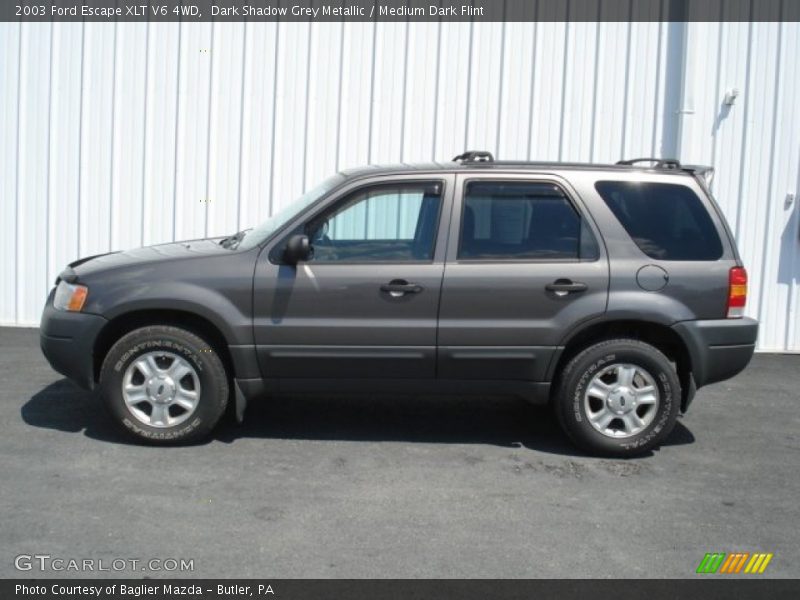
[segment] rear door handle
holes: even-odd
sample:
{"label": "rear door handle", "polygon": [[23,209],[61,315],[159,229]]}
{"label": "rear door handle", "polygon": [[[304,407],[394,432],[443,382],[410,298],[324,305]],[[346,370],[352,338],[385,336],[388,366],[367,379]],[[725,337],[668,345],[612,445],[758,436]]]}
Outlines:
{"label": "rear door handle", "polygon": [[401,297],[407,294],[418,293],[422,292],[424,288],[418,284],[412,283],[402,279],[396,279],[391,281],[387,284],[382,284],[380,287],[380,291],[388,293],[393,297]]}
{"label": "rear door handle", "polygon": [[546,285],[545,288],[548,291],[554,292],[556,296],[562,297],[572,293],[582,292],[588,289],[588,287],[585,283],[579,282],[574,282],[568,279],[558,279],[552,283]]}

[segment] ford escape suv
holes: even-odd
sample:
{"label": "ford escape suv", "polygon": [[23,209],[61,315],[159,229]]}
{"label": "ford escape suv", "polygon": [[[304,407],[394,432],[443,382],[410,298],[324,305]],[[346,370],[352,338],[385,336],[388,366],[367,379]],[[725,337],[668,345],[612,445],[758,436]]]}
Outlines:
{"label": "ford escape suv", "polygon": [[758,323],[743,316],[748,280],[726,221],[707,189],[708,168],[684,166],[673,160],[638,159],[611,165],[498,162],[487,152],[467,152],[446,163],[361,168],[338,173],[256,227],[225,238],[171,243],[80,259],[60,273],[46,303],[41,324],[41,347],[52,367],[84,387],[99,390],[114,419],[136,437],[152,443],[188,442],[208,436],[231,401],[240,421],[247,402],[278,392],[399,392],[509,394],[552,405],[564,430],[577,445],[594,454],[626,456],[645,452],[663,442],[699,387],[733,377],[751,361]]}

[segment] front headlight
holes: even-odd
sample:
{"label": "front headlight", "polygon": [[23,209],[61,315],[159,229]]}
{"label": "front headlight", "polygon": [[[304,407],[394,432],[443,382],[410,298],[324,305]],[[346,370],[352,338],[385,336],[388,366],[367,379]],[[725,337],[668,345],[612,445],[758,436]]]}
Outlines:
{"label": "front headlight", "polygon": [[59,283],[56,289],[53,304],[55,309],[77,312],[81,310],[86,300],[88,293],[88,288],[85,286],[68,283],[62,280]]}

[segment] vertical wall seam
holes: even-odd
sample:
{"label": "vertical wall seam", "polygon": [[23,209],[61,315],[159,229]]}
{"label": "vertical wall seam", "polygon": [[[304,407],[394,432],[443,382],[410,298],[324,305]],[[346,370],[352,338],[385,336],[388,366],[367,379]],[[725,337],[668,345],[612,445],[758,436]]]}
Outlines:
{"label": "vertical wall seam", "polygon": [[[504,20],[502,24],[501,33],[501,41],[499,67],[498,88],[498,101],[497,108],[496,129],[495,152],[499,157],[500,151],[504,94],[503,95],[504,87],[505,51],[507,22]],[[506,8],[506,0],[504,0],[503,9],[503,15],[505,18]]]}
{"label": "vertical wall seam", "polygon": [[211,35],[209,51],[210,57],[209,73],[208,94],[207,126],[206,135],[207,140],[206,147],[206,162],[205,185],[204,212],[205,219],[204,228],[205,237],[208,237],[208,225],[210,181],[210,177],[211,167],[210,160],[212,137],[211,132],[214,103],[213,87],[214,83],[214,68],[215,56],[214,47],[215,29],[216,23],[211,21]]}
{"label": "vertical wall seam", "polygon": [[171,240],[174,241],[177,236],[177,229],[178,179],[177,181],[178,167],[179,135],[180,131],[180,108],[182,65],[182,31],[183,23],[179,20],[178,25],[177,54],[177,61],[175,111],[174,142],[173,168],[172,221],[172,233]]}
{"label": "vertical wall seam", "polygon": [[278,90],[278,75],[279,55],[280,21],[276,21],[275,26],[275,36],[273,66],[273,104],[270,148],[270,165],[269,174],[270,178],[269,185],[268,214],[273,215],[275,189],[274,180],[275,166],[275,149],[276,137],[275,132],[277,120]]}
{"label": "vertical wall seam", "polygon": [[236,229],[238,232],[241,228],[242,177],[243,150],[244,140],[244,114],[246,73],[247,37],[247,28],[248,22],[244,21],[242,28],[243,32],[242,38],[242,59],[240,96],[239,129],[238,162],[237,169],[237,194],[236,217]]}
{"label": "vertical wall seam", "polygon": [[632,37],[632,24],[629,20],[627,31],[626,47],[625,70],[623,89],[623,104],[620,151],[620,159],[625,159],[627,152],[627,140],[630,100],[631,91],[630,86],[631,55]]}
{"label": "vertical wall seam", "polygon": [[108,243],[107,250],[111,250],[114,246],[114,241],[113,237],[114,229],[113,225],[114,205],[114,156],[116,124],[117,71],[118,33],[119,23],[115,21],[114,26],[114,39],[112,57],[111,82],[111,101],[109,159],[109,187],[108,202],[109,206],[108,225]]}
{"label": "vertical wall seam", "polygon": [[686,118],[685,108],[685,104],[687,89],[687,61],[689,54],[689,24],[684,21],[681,25],[681,53],[680,57],[681,61],[680,82],[681,87],[677,109],[678,110],[674,144],[674,158],[680,158],[683,143]]}
{"label": "vertical wall seam", "polygon": [[466,102],[465,118],[464,143],[462,148],[464,151],[468,150],[469,144],[469,128],[470,112],[471,98],[473,50],[474,22],[471,18],[470,22],[468,50],[467,54],[468,58],[467,75],[465,100]]}
{"label": "vertical wall seam", "polygon": [[[716,76],[714,98],[714,126],[712,126],[711,166],[715,166],[718,145],[719,131],[721,124],[718,120],[721,108],[719,104],[721,84],[721,75],[723,39],[723,33],[725,25],[722,21],[719,24],[719,32],[718,36],[717,53]],[[720,13],[720,20],[724,16]]]}
{"label": "vertical wall seam", "polygon": [[408,66],[409,40],[410,22],[406,21],[403,70],[402,89],[401,118],[400,131],[399,160],[402,164],[404,155],[405,131],[406,112],[407,100],[407,84]]}
{"label": "vertical wall seam", "polygon": [[[784,347],[796,351],[800,350],[800,341],[794,337],[790,339],[790,325],[795,325],[797,317],[796,307],[797,303],[799,286],[798,285],[798,276],[793,276],[790,281],[787,302],[785,322],[786,326]],[[800,155],[798,155],[798,164],[791,167],[796,169],[795,198],[792,209],[792,214],[789,220],[789,224],[796,237],[800,232],[800,199],[797,195],[800,190]],[[800,259],[800,249],[795,245],[791,257],[791,273],[797,273],[798,259]],[[794,338],[794,343],[790,340]]]}
{"label": "vertical wall seam", "polygon": [[46,149],[47,153],[46,172],[45,225],[45,252],[44,256],[45,268],[45,290],[47,290],[50,279],[49,275],[50,261],[50,226],[51,222],[50,218],[51,170],[51,144],[52,122],[52,88],[54,23],[50,22],[50,29],[49,69],[48,78],[48,100],[47,104],[48,108],[47,141]]}
{"label": "vertical wall seam", "polygon": [[432,135],[431,160],[437,161],[436,150],[438,137],[438,119],[440,91],[441,63],[442,22],[440,17],[437,27],[437,42],[436,55],[435,78],[434,88],[435,92],[434,97],[434,107],[432,127]]}
{"label": "vertical wall seam", "polygon": [[78,138],[78,154],[77,158],[78,178],[77,210],[76,245],[76,257],[79,257],[81,253],[81,227],[82,193],[83,190],[82,179],[83,139],[84,92],[85,82],[84,83],[85,59],[85,36],[86,22],[81,23],[81,44],[80,67],[79,109]]}
{"label": "vertical wall seam", "polygon": [[[782,23],[778,23],[778,28],[775,69],[773,108],[769,162],[770,173],[767,184],[766,205],[766,215],[765,230],[762,243],[761,259],[763,267],[768,266],[771,258],[770,244],[773,221],[773,214],[776,168],[775,163],[777,132],[778,110],[781,87],[780,71],[782,63],[782,35],[783,27]],[[763,279],[766,275],[766,268],[761,268],[762,280],[759,291],[758,317],[760,322],[764,323],[764,295],[765,287]]]}
{"label": "vertical wall seam", "polygon": [[335,171],[340,172],[340,156],[341,134],[342,106],[343,77],[344,61],[345,20],[342,20],[340,30],[339,56],[338,60],[339,64],[338,74],[339,73],[338,81],[337,100],[337,111],[335,143]]}
{"label": "vertical wall seam", "polygon": [[308,186],[307,177],[308,139],[308,124],[310,105],[310,87],[311,61],[313,34],[313,23],[309,20],[308,27],[308,35],[306,65],[305,90],[305,99],[303,129],[303,146],[301,170],[301,189],[304,194]]}
{"label": "vertical wall seam", "polygon": [[[565,116],[567,79],[569,52],[570,22],[565,23],[565,31],[563,65],[562,73],[561,90],[559,124],[558,160],[563,160],[563,143]],[[567,16],[569,16],[570,1],[567,0]]]}
{"label": "vertical wall seam", "polygon": [[748,125],[750,98],[751,59],[752,49],[752,34],[753,24],[751,21],[748,25],[747,58],[746,56],[745,79],[744,104],[743,127],[739,176],[739,181],[737,199],[737,205],[735,230],[735,237],[737,241],[741,239],[741,225],[743,198],[743,189],[745,174],[745,167],[747,160],[747,147],[749,130]]}
{"label": "vertical wall seam", "polygon": [[20,33],[19,68],[18,102],[17,125],[17,175],[16,180],[17,184],[15,236],[15,256],[14,269],[16,276],[14,291],[15,295],[15,320],[19,320],[19,308],[21,304],[20,296],[22,295],[22,291],[19,285],[20,265],[21,254],[20,251],[20,241],[24,235],[24,220],[21,215],[20,210],[20,202],[19,183],[22,179],[23,173],[20,147],[22,139],[20,126],[21,118],[20,108],[23,104],[19,99],[22,95],[23,91],[22,83],[22,38],[28,28],[21,26]]}
{"label": "vertical wall seam", "polygon": [[[373,123],[375,95],[374,82],[375,84],[375,68],[377,49],[377,33],[378,23],[373,21],[372,44],[370,75],[370,98],[368,112],[367,139],[367,163],[372,165],[372,149]],[[367,202],[366,207],[370,205]]]}
{"label": "vertical wall seam", "polygon": [[21,82],[22,80],[22,40],[24,27],[23,23],[19,23],[18,33],[17,76],[17,103],[16,112],[17,116],[16,131],[16,163],[15,168],[16,172],[15,183],[15,203],[14,250],[14,321],[19,322],[19,243],[20,235],[19,231],[20,213],[19,208],[20,204],[19,199],[20,194],[19,187],[21,176],[20,145],[21,141],[20,132],[20,114],[22,90]]}
{"label": "vertical wall seam", "polygon": [[146,211],[146,185],[148,172],[147,167],[148,162],[147,157],[148,127],[148,104],[149,82],[150,60],[150,21],[148,20],[146,24],[145,35],[145,57],[142,124],[144,129],[142,136],[142,152],[140,214],[141,218],[139,236],[139,245],[144,246],[144,234]]}
{"label": "vertical wall seam", "polygon": [[[798,291],[798,276],[792,276],[788,290],[785,322],[784,347],[793,351],[800,351],[800,339],[795,337],[797,330],[797,321]],[[792,158],[796,159],[789,164],[789,172],[795,169],[795,186],[794,191],[795,197],[787,225],[791,230],[795,239],[800,235],[800,189],[800,152]],[[800,247],[795,243],[790,259],[790,273],[798,274],[798,260],[800,260]],[[798,84],[800,77],[791,77],[793,92],[787,97],[794,98],[800,89]],[[798,47],[797,35],[786,37],[794,41],[795,51]],[[800,24],[794,23],[789,26],[794,28],[796,34]],[[795,75],[800,75],[800,68],[795,64]],[[796,50],[794,54],[788,52],[788,56],[797,56]],[[800,149],[799,145],[794,147]]]}
{"label": "vertical wall seam", "polygon": [[589,143],[589,159],[591,163],[594,159],[595,151],[596,121],[597,107],[599,94],[597,93],[599,65],[600,43],[600,35],[602,22],[598,21],[596,25],[595,36],[595,53],[592,78],[592,94],[593,96],[591,114],[590,136]]}
{"label": "vertical wall seam", "polygon": [[[530,91],[529,101],[528,136],[526,158],[531,161],[532,155],[534,111],[536,87],[537,59],[537,47],[539,42],[538,35],[538,20],[534,22],[534,32],[531,50],[532,55],[531,58]],[[535,17],[538,18],[538,10],[539,6],[537,0]]]}

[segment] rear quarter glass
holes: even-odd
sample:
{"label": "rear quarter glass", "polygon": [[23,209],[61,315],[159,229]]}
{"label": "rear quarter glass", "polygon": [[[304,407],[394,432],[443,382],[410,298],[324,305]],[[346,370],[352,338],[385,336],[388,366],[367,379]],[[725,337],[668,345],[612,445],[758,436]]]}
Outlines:
{"label": "rear quarter glass", "polygon": [[716,261],[723,256],[722,240],[704,203],[690,187],[679,184],[656,182],[614,181],[597,181],[595,188],[608,207],[640,250],[652,259],[670,261]]}

